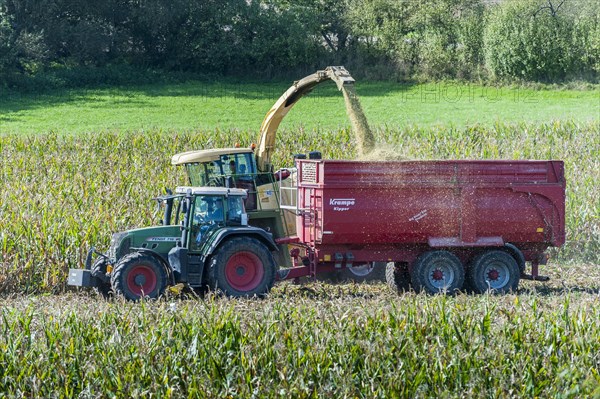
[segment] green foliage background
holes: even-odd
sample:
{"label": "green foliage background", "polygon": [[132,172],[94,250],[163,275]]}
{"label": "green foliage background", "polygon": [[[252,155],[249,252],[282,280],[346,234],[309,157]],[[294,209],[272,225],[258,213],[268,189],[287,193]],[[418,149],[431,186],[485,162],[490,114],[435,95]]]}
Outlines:
{"label": "green foliage background", "polygon": [[[0,86],[23,86],[25,76],[45,75],[49,71],[84,70],[71,78],[74,84],[86,84],[89,67],[129,66],[141,70],[164,70],[208,75],[251,76],[260,78],[295,77],[326,65],[343,64],[360,77],[383,79],[438,79],[442,78],[523,80],[551,82],[578,79],[597,81],[600,70],[600,7],[592,0],[507,0],[496,2],[481,0],[228,0],[224,1],[162,0],[108,0],[101,2],[86,0],[0,0]],[[104,76],[104,83],[112,83],[111,76]]]}
{"label": "green foliage background", "polygon": [[597,71],[600,58],[600,34],[598,22],[598,5],[595,9],[585,7],[581,10],[570,9],[569,6],[580,6],[586,4],[566,3],[557,10],[547,5],[541,8],[536,0],[509,1],[501,7],[496,8],[490,13],[484,34],[484,43],[486,63],[491,73],[499,77],[519,77],[526,80],[561,80],[572,74],[585,75]]}

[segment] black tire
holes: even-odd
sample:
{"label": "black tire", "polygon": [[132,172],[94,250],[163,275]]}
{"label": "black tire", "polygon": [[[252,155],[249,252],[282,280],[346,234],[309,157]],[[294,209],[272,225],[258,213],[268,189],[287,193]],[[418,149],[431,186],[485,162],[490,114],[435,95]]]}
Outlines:
{"label": "black tire", "polygon": [[268,293],[275,281],[276,266],[272,255],[266,246],[256,239],[245,237],[236,237],[227,241],[220,246],[210,260],[209,279],[210,287],[228,296],[237,297],[263,296]]}
{"label": "black tire", "polygon": [[503,250],[491,250],[480,254],[474,258],[470,265],[467,275],[468,283],[473,290],[478,293],[483,293],[489,290],[493,292],[503,294],[517,290],[520,278],[520,271],[517,261],[508,253]]}
{"label": "black tire", "polygon": [[374,282],[378,281],[380,282],[385,281],[386,271],[386,262],[372,262],[367,264],[355,266],[351,268],[345,267],[339,272],[341,280],[352,281],[359,283],[366,282]]}
{"label": "black tire", "polygon": [[115,294],[124,296],[128,300],[137,301],[143,297],[153,299],[160,297],[164,293],[167,283],[167,274],[165,269],[161,263],[151,255],[141,252],[133,252],[123,257],[116,265],[111,275],[111,284]]}
{"label": "black tire", "polygon": [[465,280],[465,272],[462,263],[458,257],[450,252],[442,250],[436,250],[427,252],[421,255],[416,261],[411,272],[411,281],[414,289],[418,292],[424,292],[432,294],[440,293],[453,294],[462,288]]}
{"label": "black tire", "polygon": [[[353,268],[349,268],[345,267],[336,271],[317,273],[317,280],[333,284],[337,284],[347,282],[354,282],[358,283],[369,282],[381,282],[385,281],[385,262],[373,262],[370,264],[360,265]],[[365,266],[369,267],[366,271]]]}
{"label": "black tire", "polygon": [[98,280],[99,284],[94,290],[105,298],[109,298],[111,293],[111,288],[110,279],[106,276],[107,270],[107,263],[106,258],[100,257],[91,265],[91,274]]}
{"label": "black tire", "polygon": [[385,276],[387,284],[393,292],[398,293],[402,293],[410,291],[410,276],[406,264],[390,262],[387,262],[385,269]]}

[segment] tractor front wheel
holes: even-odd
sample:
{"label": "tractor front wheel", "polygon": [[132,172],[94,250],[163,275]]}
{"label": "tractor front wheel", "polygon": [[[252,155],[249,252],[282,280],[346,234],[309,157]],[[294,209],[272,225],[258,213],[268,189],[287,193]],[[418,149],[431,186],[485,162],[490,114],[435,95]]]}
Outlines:
{"label": "tractor front wheel", "polygon": [[105,298],[107,298],[110,296],[111,289],[111,285],[109,280],[106,276],[107,270],[107,262],[104,257],[100,257],[92,264],[91,269],[91,274],[99,281],[99,285],[94,289]]}
{"label": "tractor front wheel", "polygon": [[238,297],[263,296],[268,293],[274,283],[276,268],[273,257],[267,248],[258,240],[247,237],[237,237],[227,241],[218,248],[216,253],[211,257],[209,276],[210,287],[220,291],[227,296]]}
{"label": "tractor front wheel", "polygon": [[123,257],[117,264],[111,275],[111,284],[115,294],[124,296],[128,300],[136,301],[142,298],[147,298],[154,299],[163,294],[167,284],[167,274],[162,264],[155,258],[151,255],[140,252],[133,252]]}

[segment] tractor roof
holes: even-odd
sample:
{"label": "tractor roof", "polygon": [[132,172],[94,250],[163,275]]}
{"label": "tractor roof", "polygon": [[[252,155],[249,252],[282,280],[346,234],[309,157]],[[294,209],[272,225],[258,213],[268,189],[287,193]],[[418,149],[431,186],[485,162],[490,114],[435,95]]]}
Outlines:
{"label": "tractor roof", "polygon": [[201,163],[219,160],[222,155],[231,154],[252,153],[252,148],[221,148],[219,149],[196,150],[180,153],[173,156],[171,162],[174,165],[179,165],[193,163]]}
{"label": "tractor roof", "polygon": [[229,195],[247,197],[247,192],[243,189],[234,188],[218,187],[203,187],[185,186],[181,186],[176,188],[176,194],[187,194],[190,190],[192,195],[213,195],[217,196],[220,195],[224,196]]}

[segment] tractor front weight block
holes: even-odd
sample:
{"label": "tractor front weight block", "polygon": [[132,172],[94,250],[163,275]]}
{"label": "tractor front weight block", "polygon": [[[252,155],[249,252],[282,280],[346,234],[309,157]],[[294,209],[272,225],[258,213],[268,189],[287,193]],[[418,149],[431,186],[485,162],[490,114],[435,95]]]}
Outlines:
{"label": "tractor front weight block", "polygon": [[69,272],[68,282],[67,284],[71,286],[88,287],[100,287],[100,280],[92,275],[91,270],[85,269],[70,269]]}

